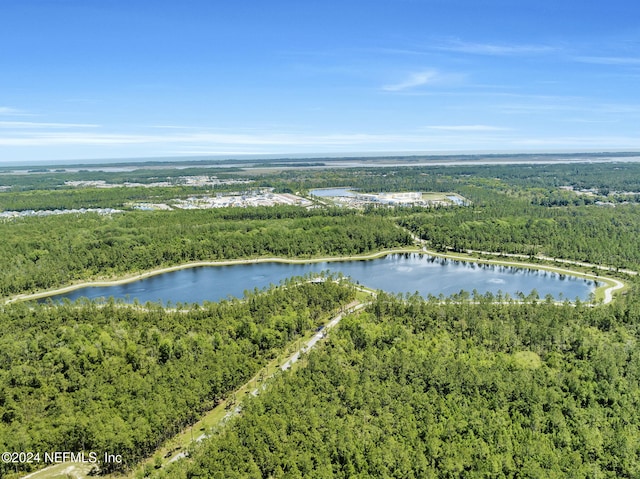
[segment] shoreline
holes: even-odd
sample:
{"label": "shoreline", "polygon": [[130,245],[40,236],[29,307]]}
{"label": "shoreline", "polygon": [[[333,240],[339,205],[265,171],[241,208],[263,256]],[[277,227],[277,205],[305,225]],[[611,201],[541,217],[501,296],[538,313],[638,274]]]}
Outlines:
{"label": "shoreline", "polygon": [[[547,265],[515,261],[498,260],[477,258],[455,254],[435,252],[427,249],[414,247],[379,251],[365,255],[300,259],[296,258],[268,257],[210,261],[199,261],[158,268],[109,280],[88,280],[59,288],[33,293],[16,295],[4,300],[4,304],[46,298],[88,287],[104,287],[115,286],[134,282],[154,276],[186,269],[201,267],[229,266],[246,264],[269,263],[302,264],[324,262],[364,261],[378,258],[393,254],[416,253],[458,261],[500,265],[510,267],[518,267],[536,270],[545,270],[605,283],[603,304],[609,304],[613,299],[613,293],[625,287],[625,283],[614,278]],[[569,264],[570,260],[561,260]],[[586,264],[577,264],[582,267]]]}
{"label": "shoreline", "polygon": [[109,280],[88,280],[55,289],[26,294],[22,293],[5,299],[4,304],[35,299],[39,299],[66,293],[87,287],[105,287],[121,285],[163,274],[192,268],[203,267],[229,266],[246,264],[269,263],[302,264],[324,262],[363,261],[377,258],[391,254],[416,253],[422,253],[418,248],[403,248],[401,249],[385,250],[365,255],[334,257],[325,257],[304,259],[276,257],[262,257],[258,258],[191,262],[177,265],[158,268],[141,273],[132,274]]}
{"label": "shoreline", "polygon": [[[596,282],[604,283],[604,286],[596,287],[596,291],[601,288],[604,295],[602,303],[607,304],[613,301],[613,293],[626,287],[624,282],[618,279],[606,276],[601,276],[596,274],[577,271],[550,265],[529,263],[517,261],[508,261],[476,258],[469,256],[461,256],[453,254],[433,252],[425,249],[424,253],[434,256],[460,261],[499,265],[511,267],[522,267],[542,271],[549,271],[570,276],[592,280]],[[597,266],[586,263],[574,262],[570,260],[556,259],[552,261],[558,261],[567,264],[573,264],[584,267],[592,267]],[[476,253],[498,255],[502,256],[502,253],[498,253],[476,252]],[[548,257],[541,260],[550,261]],[[631,271],[624,271],[627,273],[636,273]]]}

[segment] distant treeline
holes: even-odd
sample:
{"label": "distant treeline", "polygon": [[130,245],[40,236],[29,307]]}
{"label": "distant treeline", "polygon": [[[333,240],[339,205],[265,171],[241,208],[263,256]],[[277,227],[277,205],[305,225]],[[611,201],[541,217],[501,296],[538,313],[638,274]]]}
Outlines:
{"label": "distant treeline", "polygon": [[66,187],[61,189],[31,190],[18,192],[12,191],[0,192],[0,210],[7,211],[45,210],[64,209],[123,207],[132,202],[151,201],[156,203],[196,195],[204,195],[220,193],[230,191],[242,191],[246,190],[246,185],[225,185],[202,187],[181,185],[172,187],[130,187],[120,186],[112,188],[78,188]]}
{"label": "distant treeline", "polygon": [[[250,188],[257,186],[274,187],[281,191],[302,191],[319,187],[351,186],[367,192],[392,191],[457,191],[463,194],[471,187],[478,187],[492,191],[516,193],[527,196],[533,203],[549,206],[559,206],[592,204],[597,201],[640,202],[640,184],[640,163],[628,162],[548,164],[542,165],[479,165],[471,163],[463,166],[406,166],[375,168],[366,167],[331,169],[331,161],[321,162],[264,162],[268,166],[277,168],[272,172],[259,170],[217,169],[194,167],[183,169],[147,169],[117,172],[90,171],[0,175],[0,186],[11,187],[11,191],[0,192],[0,210],[10,210],[97,207],[118,207],[131,200],[154,201],[210,192],[238,191],[238,185],[218,185],[211,187],[139,188],[123,189],[107,192],[103,189],[63,187],[65,180],[88,181],[103,180],[114,185],[126,182],[147,184],[162,181],[178,183],[181,176],[216,176],[221,179],[247,179],[255,181],[243,187]],[[581,190],[591,190],[590,194],[579,194],[558,189],[563,186]],[[326,168],[308,168],[325,164]],[[277,166],[287,166],[285,170],[278,170]],[[300,169],[288,168],[296,164]]]}
{"label": "distant treeline", "polygon": [[0,175],[0,186],[9,186],[14,191],[58,189],[63,188],[66,181],[92,181],[101,180],[113,184],[122,184],[126,182],[147,184],[157,182],[179,183],[181,177],[190,176],[214,176],[220,179],[238,178],[238,173],[243,171],[239,168],[191,167],[184,168],[180,165],[175,165],[175,168],[152,168],[153,165],[130,171],[123,165],[109,165],[108,168],[123,167],[124,171],[98,171],[94,165],[91,170],[69,171],[63,168],[52,170],[47,168],[30,170],[28,174],[7,172]]}

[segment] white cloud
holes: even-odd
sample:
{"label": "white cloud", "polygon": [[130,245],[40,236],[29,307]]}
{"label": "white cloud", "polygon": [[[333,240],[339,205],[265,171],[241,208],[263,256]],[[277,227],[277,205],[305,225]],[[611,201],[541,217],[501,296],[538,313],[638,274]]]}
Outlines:
{"label": "white cloud", "polygon": [[182,145],[181,148],[197,147],[202,149],[215,148],[287,147],[296,146],[342,146],[375,145],[395,143],[422,143],[426,139],[424,133],[393,134],[348,133],[342,134],[311,134],[271,133],[251,134],[189,133],[169,135],[105,133],[91,133],[79,132],[32,132],[0,137],[0,146],[20,146],[25,147],[95,145],[99,146],[138,145]]}
{"label": "white cloud", "polygon": [[1,106],[0,107],[0,115],[23,115],[26,114],[22,111],[11,107]]}
{"label": "white cloud", "polygon": [[[498,103],[496,102],[493,108],[505,114],[522,114],[562,112],[574,114],[577,112],[603,115],[607,114],[612,115],[624,115],[636,117],[640,114],[640,104],[636,103],[601,103],[591,100],[586,97],[572,96],[516,95],[502,95],[502,97],[516,99],[512,102]],[[559,118],[555,115],[552,119],[556,120]]]}
{"label": "white cloud", "polygon": [[591,148],[618,150],[625,149],[635,149],[640,148],[640,138],[629,136],[608,136],[602,135],[600,136],[567,136],[534,138],[522,138],[512,142],[515,145],[530,147],[530,146],[543,147],[558,147],[578,150],[593,149]]}
{"label": "white cloud", "polygon": [[171,155],[188,156],[217,155],[270,155],[274,152],[259,150],[253,150],[239,149],[235,150],[229,149],[225,150],[209,149],[202,147],[187,147],[186,149],[166,151],[166,153]]}
{"label": "white cloud", "polygon": [[[205,154],[285,154],[291,152],[320,154],[333,151],[348,152],[416,151],[487,150],[539,148],[570,148],[581,150],[588,148],[638,148],[640,140],[622,136],[614,137],[571,137],[527,136],[521,129],[519,135],[514,129],[486,124],[443,124],[425,126],[407,131],[383,133],[369,132],[322,133],[302,132],[283,129],[261,130],[245,130],[237,132],[203,131],[199,129],[179,128],[162,131],[149,129],[134,133],[118,132],[106,132],[102,129],[49,130],[27,129],[5,130],[0,137],[0,151],[4,157],[9,152],[16,158],[42,152],[62,158],[104,157],[107,152],[121,156],[162,156],[168,154],[190,155]],[[181,125],[162,125],[176,127]]]}
{"label": "white cloud", "polygon": [[544,45],[508,44],[499,44],[481,43],[465,42],[458,40],[451,40],[442,45],[433,47],[435,50],[473,54],[484,55],[502,56],[513,55],[525,55],[549,53],[557,51],[557,48]]}
{"label": "white cloud", "polygon": [[433,125],[431,126],[427,126],[427,128],[436,130],[449,131],[477,132],[486,132],[507,131],[511,129],[507,128],[499,127],[487,125]]}
{"label": "white cloud", "polygon": [[150,128],[159,129],[185,130],[200,128],[200,127],[181,125],[151,125]]}
{"label": "white cloud", "polygon": [[595,64],[608,65],[633,66],[640,66],[640,58],[636,57],[609,57],[587,56],[577,56],[572,59],[578,62]]}
{"label": "white cloud", "polygon": [[[78,132],[60,133],[45,133],[41,134],[30,132],[32,133],[21,135],[15,135],[11,137],[0,137],[0,146],[43,146],[66,145],[110,145],[115,144],[119,145],[139,143],[150,143],[154,140],[148,137],[132,135],[110,134],[94,134],[90,135]],[[155,141],[159,141],[161,137],[157,137]]]}
{"label": "white cloud", "polygon": [[52,133],[32,133],[10,137],[0,137],[0,145],[9,146],[90,145],[120,145],[143,144],[190,144],[228,145],[251,146],[259,145],[282,146],[289,146],[315,144],[357,144],[367,142],[383,142],[398,139],[394,136],[361,134],[329,135],[262,134],[227,134],[205,133],[190,133],[170,135],[92,133],[78,132]]}
{"label": "white cloud", "polygon": [[436,70],[427,70],[411,74],[406,80],[396,84],[388,85],[382,87],[383,91],[397,92],[437,82],[442,77]]}
{"label": "white cloud", "polygon": [[62,123],[40,122],[7,121],[0,121],[0,128],[24,129],[43,128],[95,128],[100,125],[90,124]]}

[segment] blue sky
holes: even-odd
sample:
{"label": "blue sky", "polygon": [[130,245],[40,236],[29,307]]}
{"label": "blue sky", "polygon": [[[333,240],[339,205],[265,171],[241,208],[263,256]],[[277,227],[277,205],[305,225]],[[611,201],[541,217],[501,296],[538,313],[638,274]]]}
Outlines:
{"label": "blue sky", "polygon": [[0,162],[9,163],[132,157],[262,154],[307,154],[311,156],[361,152],[494,152],[640,150],[640,4],[629,1],[590,2],[567,0],[510,1],[496,0],[292,1],[114,0],[2,0],[0,12]]}

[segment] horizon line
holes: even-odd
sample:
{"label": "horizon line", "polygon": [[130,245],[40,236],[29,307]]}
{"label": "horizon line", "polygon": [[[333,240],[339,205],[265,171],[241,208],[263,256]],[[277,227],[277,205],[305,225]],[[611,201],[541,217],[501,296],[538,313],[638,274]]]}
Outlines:
{"label": "horizon line", "polygon": [[640,150],[621,149],[617,150],[603,150],[595,149],[589,150],[560,149],[556,150],[530,150],[526,151],[512,150],[477,150],[391,151],[319,153],[219,153],[188,155],[160,156],[83,158],[73,159],[7,161],[0,160],[0,168],[30,167],[83,166],[103,166],[132,165],[150,163],[187,163],[192,160],[200,163],[208,161],[216,162],[229,161],[239,162],[246,161],[291,160],[324,160],[357,159],[363,160],[372,159],[415,159],[421,157],[428,159],[442,159],[457,156],[464,157],[487,156],[495,157],[518,156],[523,157],[541,155],[545,156],[580,155],[610,155],[622,157],[634,155],[640,155]]}

